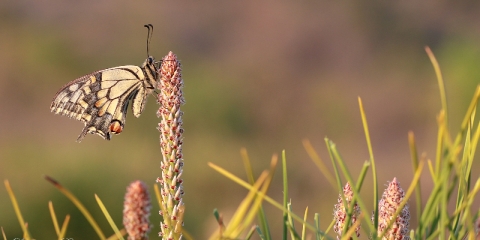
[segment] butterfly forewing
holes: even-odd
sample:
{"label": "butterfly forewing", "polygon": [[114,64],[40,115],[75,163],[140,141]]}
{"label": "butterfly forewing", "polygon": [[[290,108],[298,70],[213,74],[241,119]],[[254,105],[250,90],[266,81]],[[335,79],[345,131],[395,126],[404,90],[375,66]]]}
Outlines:
{"label": "butterfly forewing", "polygon": [[132,108],[134,116],[139,117],[145,106],[148,94],[152,92],[155,87],[157,80],[157,72],[160,62],[155,62],[154,58],[148,55],[149,44],[153,31],[153,27],[150,23],[144,26],[148,28],[147,41],[147,58],[144,62],[141,67],[132,65],[116,67],[103,70],[92,73],[79,78],[63,86],[57,93],[54,98],[50,108],[52,112],[70,117],[84,122],[85,126],[82,131],[77,140],[79,142],[84,138],[87,133],[96,134],[109,141],[111,133],[118,134],[122,132],[124,128],[129,101],[132,100]]}
{"label": "butterfly forewing", "polygon": [[110,140],[110,133],[118,134],[122,132],[125,122],[127,111],[129,101],[133,99],[132,109],[135,116],[139,117],[145,106],[147,95],[153,90],[156,79],[156,71],[157,67],[154,63],[153,58],[149,57],[141,67],[131,65],[111,68],[95,72],[77,79],[69,83],[60,89],[55,96],[51,105],[51,111],[55,113],[67,116],[84,122],[85,126],[77,140],[80,142],[85,136],[88,133],[96,134],[105,139]]}

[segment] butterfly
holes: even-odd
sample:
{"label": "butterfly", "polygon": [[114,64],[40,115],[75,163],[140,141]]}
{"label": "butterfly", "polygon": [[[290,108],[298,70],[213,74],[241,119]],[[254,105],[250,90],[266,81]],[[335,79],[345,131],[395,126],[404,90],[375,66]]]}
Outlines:
{"label": "butterfly", "polygon": [[127,110],[129,102],[132,101],[132,107],[133,115],[138,118],[144,109],[148,95],[154,90],[158,77],[157,72],[160,62],[156,62],[154,58],[148,54],[148,50],[153,28],[152,24],[147,24],[148,31],[147,40],[147,58],[141,66],[129,65],[110,68],[98,71],[92,73],[81,77],[68,83],[57,92],[51,104],[50,109],[53,113],[67,116],[84,122],[85,126],[79,136],[76,142],[81,142],[87,133],[96,134],[109,141],[112,134],[118,134],[122,132],[125,125]]}

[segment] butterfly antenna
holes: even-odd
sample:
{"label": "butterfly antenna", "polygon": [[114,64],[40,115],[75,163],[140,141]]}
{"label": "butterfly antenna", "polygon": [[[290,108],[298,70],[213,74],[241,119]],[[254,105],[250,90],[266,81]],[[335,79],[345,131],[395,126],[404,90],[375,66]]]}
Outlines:
{"label": "butterfly antenna", "polygon": [[153,34],[153,25],[151,24],[147,24],[143,26],[148,29],[147,38],[147,57],[151,56],[149,54],[149,46],[152,34]]}

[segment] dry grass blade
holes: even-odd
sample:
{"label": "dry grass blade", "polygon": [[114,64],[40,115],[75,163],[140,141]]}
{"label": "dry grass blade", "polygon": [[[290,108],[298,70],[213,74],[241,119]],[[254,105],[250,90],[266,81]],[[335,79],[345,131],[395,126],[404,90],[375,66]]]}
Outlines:
{"label": "dry grass blade", "polygon": [[[262,185],[261,183],[261,188],[260,193],[263,193],[257,195],[248,213],[243,221],[243,228],[245,229],[252,223],[255,216],[262,207],[263,197],[261,196],[265,196],[269,188],[272,181],[277,162],[277,157],[275,154],[272,159],[271,167],[268,175],[266,179]],[[253,192],[256,189],[252,189]]]}
{"label": "dry grass blade", "polygon": [[[304,240],[306,236],[306,226],[303,222],[302,227],[302,238],[300,239]],[[307,222],[308,210],[308,206],[307,206],[304,213],[304,222]]]}
{"label": "dry grass blade", "polygon": [[[258,218],[259,226],[256,227],[259,228],[259,235],[260,235],[262,239],[266,239],[269,240],[271,239],[271,235],[270,230],[265,212],[265,211],[262,205],[260,205],[260,209],[258,211]],[[249,183],[252,185],[255,183],[254,175],[252,166],[246,149],[242,148],[240,152],[241,154],[245,169]],[[274,155],[272,160],[275,160],[275,162],[272,161],[271,166],[271,172],[274,172],[276,164],[277,157],[278,156]]]}
{"label": "dry grass blade", "polygon": [[3,227],[1,227],[2,235],[4,240],[7,240]]}
{"label": "dry grass blade", "polygon": [[70,219],[70,215],[67,214],[64,221],[60,232],[59,239],[59,240],[63,240],[64,236],[65,236],[66,232]]}
{"label": "dry grass blade", "polygon": [[351,237],[355,235],[355,229],[360,225],[363,218],[364,217],[364,213],[362,212],[359,216],[357,221],[355,221],[345,234],[346,235],[342,236],[342,239],[347,240],[348,240],[353,238]]}
{"label": "dry grass blade", "polygon": [[[113,235],[107,238],[107,240],[117,240],[119,239],[117,233],[114,233]],[[123,229],[119,230],[119,234],[123,236],[125,236],[127,234],[126,230],[122,228]]]}
{"label": "dry grass blade", "polygon": [[[444,113],[448,113],[447,108],[447,101],[446,96],[444,83],[439,64],[430,48],[426,45],[425,50],[427,53],[434,68],[437,78],[441,97],[442,109],[446,112]],[[445,115],[445,121],[448,125],[447,117]]]}
{"label": "dry grass blade", "polygon": [[48,205],[51,216],[57,237],[61,236],[60,235],[60,230],[56,216],[53,206],[53,204],[50,200],[48,204]]}
{"label": "dry grass blade", "polygon": [[19,207],[18,203],[11,187],[8,180],[5,180],[4,183],[9,196],[12,202],[14,209],[22,229],[24,236],[27,240],[30,240],[30,236],[28,232],[27,225],[24,220]]}
{"label": "dry grass blade", "polygon": [[94,229],[99,237],[103,240],[107,238],[105,236],[98,225],[92,216],[81,202],[68,190],[62,186],[62,185],[52,178],[48,176],[44,176],[46,180],[51,183],[63,194],[79,209]]}
{"label": "dry grass blade", "polygon": [[[264,171],[257,180],[251,188],[249,192],[245,198],[241,203],[235,212],[230,222],[226,227],[221,237],[228,238],[237,238],[252,222],[254,218],[261,206],[261,204],[271,181],[275,167],[276,166],[277,158],[273,157],[270,171]],[[235,181],[236,177],[230,173],[219,169],[216,170],[220,172],[229,178]],[[216,239],[220,237],[217,232],[209,239]]]}
{"label": "dry grass blade", "polygon": [[114,222],[100,198],[95,193],[95,198],[98,204],[107,220],[114,231],[116,236],[120,239],[124,240],[123,236],[120,232],[118,228]]}
{"label": "dry grass blade", "polygon": [[369,153],[371,166],[372,170],[373,186],[373,201],[374,215],[373,219],[374,224],[372,225],[378,226],[378,204],[379,200],[378,191],[378,184],[376,166],[375,160],[374,158],[369,129],[364,108],[363,103],[360,97],[358,97],[358,101],[361,115],[362,122],[366,139],[367,146]]}
{"label": "dry grass blade", "polygon": [[[253,187],[249,184],[236,176],[222,168],[210,162],[209,161],[208,165],[215,170],[221,174],[225,176],[243,187],[249,190],[253,190]],[[270,197],[259,191],[255,192],[262,197],[266,201],[271,204],[275,207],[282,211],[285,211],[289,213],[294,219],[303,224],[304,223],[303,219],[294,213],[289,211],[283,207],[283,205],[279,203]],[[305,223],[306,226],[311,230],[319,233],[324,234],[323,232],[319,231],[313,226],[311,224]]]}
{"label": "dry grass blade", "polygon": [[265,170],[260,176],[257,180],[253,187],[241,203],[235,212],[229,224],[226,225],[225,231],[223,236],[226,237],[237,238],[240,233],[244,230],[244,226],[248,224],[244,222],[251,206],[256,198],[256,193],[262,185],[266,179],[268,174]]}
{"label": "dry grass blade", "polygon": [[329,171],[324,162],[319,156],[311,144],[309,140],[305,139],[302,142],[304,147],[312,161],[315,163],[324,176],[332,186],[335,190],[337,185],[335,179],[330,171]]}

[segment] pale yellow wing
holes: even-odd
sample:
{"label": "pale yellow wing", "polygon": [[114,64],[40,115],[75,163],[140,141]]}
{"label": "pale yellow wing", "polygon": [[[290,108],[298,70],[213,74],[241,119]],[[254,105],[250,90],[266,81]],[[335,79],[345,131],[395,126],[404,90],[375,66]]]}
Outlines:
{"label": "pale yellow wing", "polygon": [[129,65],[107,69],[90,74],[77,79],[67,84],[59,90],[54,98],[50,108],[52,112],[70,117],[84,122],[85,126],[77,140],[80,142],[85,136],[88,133],[96,134],[105,139],[110,140],[110,133],[118,134],[122,132],[125,122],[128,104],[131,99],[134,99],[133,111],[135,116],[139,116],[145,104],[147,94],[151,92],[150,85],[148,90],[145,85],[145,76],[141,67]]}

